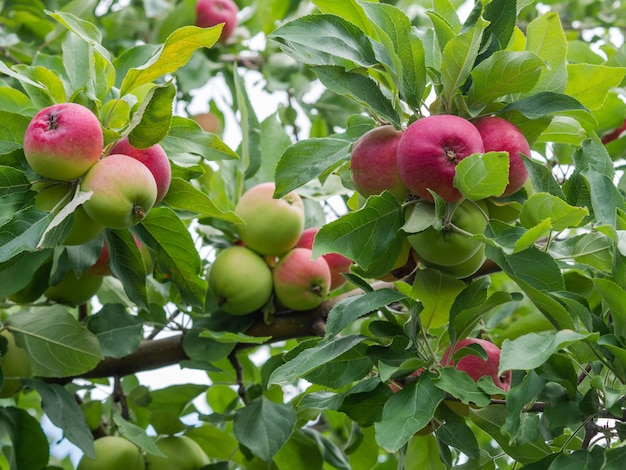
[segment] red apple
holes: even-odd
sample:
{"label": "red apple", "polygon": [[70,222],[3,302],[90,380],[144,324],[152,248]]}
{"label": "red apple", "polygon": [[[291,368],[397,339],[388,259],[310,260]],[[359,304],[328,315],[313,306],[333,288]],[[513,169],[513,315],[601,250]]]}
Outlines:
{"label": "red apple", "polygon": [[319,306],[328,295],[331,282],[331,273],[328,264],[323,257],[312,259],[312,250],[304,248],[293,248],[280,259],[273,270],[274,291],[279,302],[288,309],[301,311],[313,309]]}
{"label": "red apple", "polygon": [[508,196],[518,191],[524,184],[528,178],[528,174],[523,162],[523,156],[530,157],[530,147],[524,135],[515,125],[504,119],[494,116],[488,116],[476,120],[474,124],[481,135],[485,152],[496,151],[506,151],[509,155],[509,182],[502,196]]}
{"label": "red apple", "polygon": [[81,190],[86,192],[93,191],[92,196],[82,205],[88,216],[106,227],[117,229],[127,228],[140,222],[154,205],[157,195],[157,186],[153,175],[146,166],[134,158],[120,154],[112,154],[97,162],[84,177],[81,183]]}
{"label": "red apple", "polygon": [[626,130],[626,119],[623,124],[619,127],[603,135],[601,140],[603,144],[608,144],[608,143],[621,137],[622,135]]}
{"label": "red apple", "polygon": [[[499,376],[498,371],[500,359],[500,350],[496,345],[489,341],[477,338],[466,338],[456,343],[447,349],[443,355],[442,362],[444,366],[453,366],[457,369],[466,372],[474,381],[478,381],[482,376],[488,376],[492,378],[496,386],[500,387],[503,391],[509,391],[511,382],[511,372],[507,371],[503,376]],[[464,356],[455,363],[453,359],[454,353],[460,349],[475,344],[483,348],[487,354],[487,361],[474,354],[469,354]]]}
{"label": "red apple", "polygon": [[127,155],[143,163],[151,172],[155,180],[157,187],[157,197],[155,203],[156,204],[163,200],[169,188],[171,181],[171,168],[169,159],[160,144],[156,144],[144,149],[139,149],[131,145],[127,137],[124,137],[114,144],[110,151],[111,154],[122,154]]}
{"label": "red apple", "polygon": [[353,184],[358,193],[365,197],[379,194],[385,190],[390,191],[399,200],[404,201],[409,191],[399,175],[396,158],[398,145],[403,133],[390,125],[386,125],[372,129],[359,138],[352,148],[350,163]]}
{"label": "red apple", "polygon": [[25,131],[23,148],[26,160],[33,170],[43,177],[58,180],[71,180],[81,177],[100,158],[103,147],[103,135],[99,120],[94,113],[84,106],[74,103],[60,103],[45,108],[39,111],[33,118]]}
{"label": "red apple", "polygon": [[238,224],[236,228],[243,243],[249,248],[263,255],[277,256],[285,253],[296,245],[304,228],[304,207],[301,197],[295,192],[291,192],[281,198],[274,198],[275,184],[271,181],[254,186],[245,192],[240,199],[235,209],[235,213],[243,220],[245,224]]}
{"label": "red apple", "polygon": [[190,116],[193,120],[197,122],[204,131],[215,134],[221,136],[223,132],[223,124],[219,117],[215,114],[211,112],[207,112]]}
{"label": "red apple", "polygon": [[196,7],[196,26],[205,28],[214,26],[221,23],[225,24],[224,25],[218,42],[225,42],[232,34],[237,24],[238,5],[232,0],[198,0]]}
{"label": "red apple", "polygon": [[[330,269],[331,275],[331,282],[330,289],[331,291],[341,286],[347,282],[347,279],[341,273],[350,273],[350,268],[353,263],[350,259],[337,253],[327,253],[322,256],[326,261]],[[320,229],[317,227],[312,227],[304,230],[298,242],[295,247],[311,249],[314,241],[315,236]]]}
{"label": "red apple", "polygon": [[461,117],[452,115],[432,115],[413,122],[405,131],[399,142],[397,153],[398,170],[401,178],[410,191],[422,198],[432,202],[433,197],[428,190],[432,190],[440,196],[447,202],[452,202],[461,199],[461,194],[458,189],[453,186],[457,163],[471,154],[482,153],[484,148],[481,136],[476,127],[467,120]]}

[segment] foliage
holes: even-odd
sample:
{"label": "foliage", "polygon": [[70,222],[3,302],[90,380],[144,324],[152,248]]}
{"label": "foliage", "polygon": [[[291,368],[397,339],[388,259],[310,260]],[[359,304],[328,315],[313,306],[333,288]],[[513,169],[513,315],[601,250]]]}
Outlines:
{"label": "foliage", "polygon": [[[226,43],[216,43],[222,26],[203,29],[193,26],[195,1],[0,1],[0,286],[2,322],[29,355],[35,378],[22,380],[23,390],[0,407],[3,452],[0,469],[74,468],[75,461],[47,442],[51,421],[82,454],[93,455],[93,438],[108,434],[122,435],[149,454],[158,454],[154,436],[183,433],[199,443],[215,468],[336,469],[439,468],[621,468],[626,372],[626,216],[623,173],[626,135],[605,144],[600,139],[626,119],[626,46],[619,31],[626,22],[624,2],[520,2],[496,0],[461,5],[449,0],[419,1],[239,0],[241,25]],[[419,117],[444,113],[472,118],[495,113],[519,126],[534,152],[526,162],[531,182],[515,195],[499,199],[508,177],[497,154],[477,155],[458,167],[456,182],[464,197],[518,212],[513,221],[492,214],[484,234],[473,235],[485,245],[488,261],[474,277],[460,280],[426,267],[391,284],[376,280],[392,269],[407,235],[416,231],[416,212],[424,210],[414,199],[400,204],[389,192],[360,201],[350,182],[350,148],[363,133],[384,122],[401,129]],[[36,174],[25,163],[22,145],[29,119],[44,106],[68,101],[84,104],[100,118],[107,147],[125,135],[141,148],[160,142],[171,160],[173,179],[168,195],[140,224],[126,230],[111,230],[81,246],[63,246],[73,211],[83,198],[56,215],[34,208]],[[206,275],[216,251],[236,243],[236,202],[246,189],[262,181],[276,181],[276,197],[295,190],[305,199],[307,226],[323,226],[315,239],[314,256],[337,251],[356,262],[349,283],[313,312],[284,312],[270,304],[254,314],[235,318],[221,311],[208,289]],[[80,274],[95,262],[105,238],[111,251],[113,273],[90,303],[76,307],[54,304],[41,297],[25,304],[11,300],[26,287],[41,295],[49,281],[71,269]],[[483,337],[501,346],[500,372],[513,371],[512,389],[506,394],[487,379],[475,382],[440,363],[445,349],[464,337]],[[139,380],[136,373],[173,364],[206,372],[208,385],[184,384],[155,389]],[[232,134],[222,136],[203,130],[190,116],[211,109]],[[151,251],[155,271],[147,272],[131,232]],[[268,116],[258,98],[261,89],[278,105]],[[467,416],[454,413],[450,401],[471,404]],[[199,104],[200,90],[218,91]]]}

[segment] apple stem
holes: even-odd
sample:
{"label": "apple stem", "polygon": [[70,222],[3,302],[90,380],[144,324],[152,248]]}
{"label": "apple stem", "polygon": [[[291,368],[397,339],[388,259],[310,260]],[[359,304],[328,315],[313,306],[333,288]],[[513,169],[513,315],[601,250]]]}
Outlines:
{"label": "apple stem", "polygon": [[51,113],[48,119],[48,130],[56,130],[58,127],[57,119],[58,113]]}
{"label": "apple stem", "polygon": [[135,204],[133,208],[133,213],[137,215],[140,220],[143,220],[146,214],[142,207],[138,204]]}

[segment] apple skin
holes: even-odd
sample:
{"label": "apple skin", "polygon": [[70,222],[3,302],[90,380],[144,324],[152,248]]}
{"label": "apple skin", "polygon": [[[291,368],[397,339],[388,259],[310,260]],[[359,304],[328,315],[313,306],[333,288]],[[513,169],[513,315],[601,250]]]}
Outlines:
{"label": "apple skin", "polygon": [[[82,205],[77,207],[73,213],[73,219],[70,231],[63,243],[65,245],[80,245],[89,241],[95,238],[104,230],[104,226],[92,220],[86,213]],[[60,182],[55,182],[42,188],[35,197],[34,205],[38,209],[44,211],[52,211],[65,199],[65,203],[69,202],[72,196],[70,193],[72,189],[70,185]]]}
{"label": "apple skin", "polygon": [[58,284],[49,286],[44,293],[48,299],[58,303],[73,305],[78,305],[86,302],[97,293],[103,281],[103,277],[86,272],[85,271],[79,279],[73,270],[69,270],[64,276]]}
{"label": "apple skin", "polygon": [[[349,258],[337,253],[328,253],[321,256],[326,260],[326,261],[330,269],[331,277],[330,292],[345,284],[348,280],[341,273],[349,273],[353,262]],[[319,227],[312,227],[304,230],[300,238],[295,247],[302,248],[312,249],[315,236],[319,230]]]}
{"label": "apple skin", "polygon": [[223,22],[224,25],[218,42],[225,42],[232,34],[237,25],[237,14],[239,10],[237,4],[232,0],[198,0],[196,7],[196,26],[204,28],[214,26]]}
{"label": "apple skin", "polygon": [[618,139],[626,130],[626,119],[623,124],[619,127],[603,135],[601,140],[603,144],[607,144],[612,141]]}
{"label": "apple skin", "polygon": [[403,133],[390,125],[385,125],[371,130],[367,132],[357,140],[352,149],[350,163],[353,184],[358,193],[365,197],[379,194],[386,190],[390,191],[399,201],[404,201],[409,191],[398,173],[397,160],[397,148]]}
{"label": "apple skin", "polygon": [[161,457],[150,454],[146,454],[146,470],[198,470],[211,462],[202,449],[199,444],[187,436],[182,435],[180,436],[169,436],[158,439],[156,443],[159,448],[167,457]]}
{"label": "apple skin", "polygon": [[209,270],[208,277],[209,290],[217,297],[220,308],[226,312],[235,315],[245,315],[258,310],[269,301],[272,293],[273,284],[271,270],[262,257],[247,247],[234,245],[219,252]]}
{"label": "apple skin", "polygon": [[129,156],[143,163],[151,172],[155,180],[157,188],[157,196],[155,202],[157,204],[162,201],[169,189],[171,181],[171,165],[168,157],[161,145],[156,144],[144,149],[139,149],[131,145],[126,136],[115,143],[111,149],[109,154],[121,154]]}
{"label": "apple skin", "polygon": [[496,151],[505,151],[509,153],[509,182],[502,196],[507,196],[515,193],[524,185],[528,178],[528,173],[524,164],[522,155],[530,158],[531,152],[529,144],[523,133],[513,124],[502,118],[494,116],[487,116],[478,119],[473,123],[481,135],[483,142],[485,152]]}
{"label": "apple skin", "polygon": [[30,359],[25,350],[18,346],[11,332],[3,329],[0,333],[7,341],[7,352],[2,356],[1,361],[2,372],[4,377],[4,381],[0,390],[0,398],[7,398],[12,396],[20,390],[21,386],[20,378],[31,378],[33,375],[31,367]]}
{"label": "apple skin", "polygon": [[[500,350],[496,345],[489,341],[477,338],[466,338],[450,346],[445,352],[442,358],[442,365],[447,366],[453,366],[457,369],[466,372],[474,381],[478,381],[482,376],[488,376],[492,378],[496,386],[500,387],[503,391],[509,391],[511,382],[511,372],[507,371],[501,378],[498,373],[500,358]],[[454,363],[453,356],[456,351],[473,344],[477,344],[483,348],[487,354],[487,361],[474,354],[469,354],[459,359],[457,363]]]}
{"label": "apple skin", "polygon": [[305,248],[294,248],[280,258],[273,271],[274,291],[280,304],[291,310],[302,311],[313,309],[319,306],[327,297],[331,283],[331,273],[327,262],[322,256],[312,260],[312,250]]}
{"label": "apple skin", "polygon": [[117,229],[127,228],[137,224],[145,217],[156,201],[157,193],[157,186],[155,180],[150,171],[146,166],[134,158],[121,154],[111,154],[96,163],[87,173],[81,181],[81,190],[86,192],[93,191],[93,196],[82,205],[88,216],[105,227]]}
{"label": "apple skin", "polygon": [[139,448],[125,438],[117,436],[105,436],[94,441],[95,455],[95,460],[85,455],[81,459],[76,470],[110,470],[114,469],[135,470],[145,470],[146,467],[143,456]]}
{"label": "apple skin", "polygon": [[404,132],[398,145],[397,156],[398,171],[402,180],[412,193],[431,202],[435,200],[428,190],[432,190],[440,196],[447,202],[453,202],[462,198],[461,193],[453,185],[457,165],[460,160],[472,154],[483,153],[484,147],[480,134],[474,125],[464,118],[453,115],[432,115],[413,122]]}
{"label": "apple skin", "polygon": [[460,279],[464,279],[469,277],[476,273],[482,267],[486,260],[485,249],[485,245],[481,245],[476,252],[467,259],[454,265],[443,266],[432,263],[428,263],[426,266],[437,269],[443,273]]}
{"label": "apple skin", "polygon": [[59,103],[47,107],[39,111],[33,118],[26,129],[24,137],[24,154],[28,163],[34,171],[43,177],[58,180],[72,180],[80,177],[100,158],[103,147],[103,133],[98,119],[94,113],[84,106],[74,103]]}
{"label": "apple skin", "polygon": [[288,251],[296,245],[304,228],[304,207],[301,197],[295,192],[291,192],[279,199],[274,199],[275,184],[271,182],[265,182],[252,187],[243,194],[237,204],[234,212],[246,223],[236,225],[237,232],[245,246],[263,255],[278,256]]}
{"label": "apple skin", "polygon": [[[471,258],[484,245],[480,240],[471,238],[465,234],[457,232],[453,228],[445,226],[440,231],[431,226],[420,232],[406,236],[417,256],[425,265],[446,266],[455,266]],[[473,234],[483,233],[487,224],[487,220],[479,208],[472,201],[464,200],[456,208],[451,218],[451,224],[466,232]]]}
{"label": "apple skin", "polygon": [[215,134],[219,136],[223,135],[223,126],[222,122],[219,117],[215,114],[211,112],[207,112],[190,116],[193,120],[197,122],[204,131]]}

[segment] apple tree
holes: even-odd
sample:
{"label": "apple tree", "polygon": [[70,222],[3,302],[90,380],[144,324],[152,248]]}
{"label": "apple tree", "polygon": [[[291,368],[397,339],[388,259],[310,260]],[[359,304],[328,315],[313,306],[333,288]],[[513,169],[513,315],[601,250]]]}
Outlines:
{"label": "apple tree", "polygon": [[[626,434],[626,185],[623,174],[626,151],[626,6],[621,2],[582,1],[324,0],[7,0],[0,2],[0,284],[1,309],[0,468],[33,470],[46,468],[289,469],[508,469],[621,468]],[[142,373],[168,367],[164,386],[151,383]],[[191,369],[202,374],[202,384],[185,378]]]}

